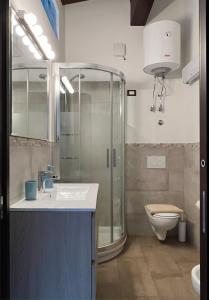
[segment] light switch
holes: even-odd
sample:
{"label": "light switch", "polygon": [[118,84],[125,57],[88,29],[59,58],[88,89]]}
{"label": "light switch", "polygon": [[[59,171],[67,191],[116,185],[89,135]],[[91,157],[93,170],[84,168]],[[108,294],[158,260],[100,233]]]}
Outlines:
{"label": "light switch", "polygon": [[163,169],[166,168],[166,156],[147,156],[147,168],[159,169]]}

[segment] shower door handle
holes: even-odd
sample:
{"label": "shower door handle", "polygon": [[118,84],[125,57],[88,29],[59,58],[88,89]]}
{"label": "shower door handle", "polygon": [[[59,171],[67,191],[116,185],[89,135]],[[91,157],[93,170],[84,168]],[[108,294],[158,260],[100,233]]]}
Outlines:
{"label": "shower door handle", "polygon": [[202,231],[204,235],[206,233],[207,223],[207,216],[206,201],[207,201],[206,192],[207,191],[203,190],[202,195]]}
{"label": "shower door handle", "polygon": [[113,167],[116,167],[117,165],[116,151],[116,149],[113,149]]}
{"label": "shower door handle", "polygon": [[108,148],[106,151],[106,167],[109,168],[110,166],[110,161],[109,163],[110,155],[110,151]]}

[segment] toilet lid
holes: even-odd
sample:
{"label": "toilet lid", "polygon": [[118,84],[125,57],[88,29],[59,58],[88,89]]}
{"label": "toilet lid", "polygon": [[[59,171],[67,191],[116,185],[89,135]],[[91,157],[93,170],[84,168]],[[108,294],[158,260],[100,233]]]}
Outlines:
{"label": "toilet lid", "polygon": [[180,215],[176,213],[158,213],[153,215],[155,216],[153,217],[160,218],[176,218],[180,217]]}

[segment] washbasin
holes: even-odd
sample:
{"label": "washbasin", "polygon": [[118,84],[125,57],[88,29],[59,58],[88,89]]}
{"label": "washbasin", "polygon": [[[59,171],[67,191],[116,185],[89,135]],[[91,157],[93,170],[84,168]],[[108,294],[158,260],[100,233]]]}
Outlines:
{"label": "washbasin", "polygon": [[95,211],[97,203],[97,197],[99,185],[94,183],[86,183],[82,184],[82,183],[77,184],[71,183],[55,183],[53,189],[47,189],[43,192],[39,192],[35,201],[29,201],[22,199],[10,206],[10,210],[18,211],[27,210],[25,211],[38,210],[48,210],[46,211],[55,210],[57,211],[62,210],[69,210],[67,211],[76,210]]}
{"label": "washbasin", "polygon": [[192,279],[192,284],[194,289],[199,296],[200,294],[200,265],[198,265],[196,266],[192,269],[191,275]]}
{"label": "washbasin", "polygon": [[56,186],[56,192],[55,190],[56,195],[55,197],[56,201],[85,201],[89,190],[89,186],[85,186],[81,185],[82,186],[76,185],[70,185],[60,184]]}

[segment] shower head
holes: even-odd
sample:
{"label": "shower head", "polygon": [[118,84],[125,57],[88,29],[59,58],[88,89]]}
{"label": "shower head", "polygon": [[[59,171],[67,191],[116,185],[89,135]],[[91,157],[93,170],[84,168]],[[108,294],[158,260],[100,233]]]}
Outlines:
{"label": "shower head", "polygon": [[[79,78],[79,74],[77,74],[71,78],[70,81],[71,83],[74,79]],[[84,74],[80,74],[80,79],[84,79],[85,77],[85,75]]]}
{"label": "shower head", "polygon": [[83,79],[85,78],[85,75],[83,74],[77,74],[74,76],[69,80],[67,76],[61,76],[61,81],[62,83],[60,85],[60,90],[63,95],[65,93],[65,89],[64,91],[62,84],[67,89],[70,94],[74,94],[75,91],[73,85],[71,83],[74,79],[78,78]]}
{"label": "shower head", "polygon": [[42,73],[42,74],[39,75],[39,78],[43,80],[46,80],[47,76],[47,75]]}

